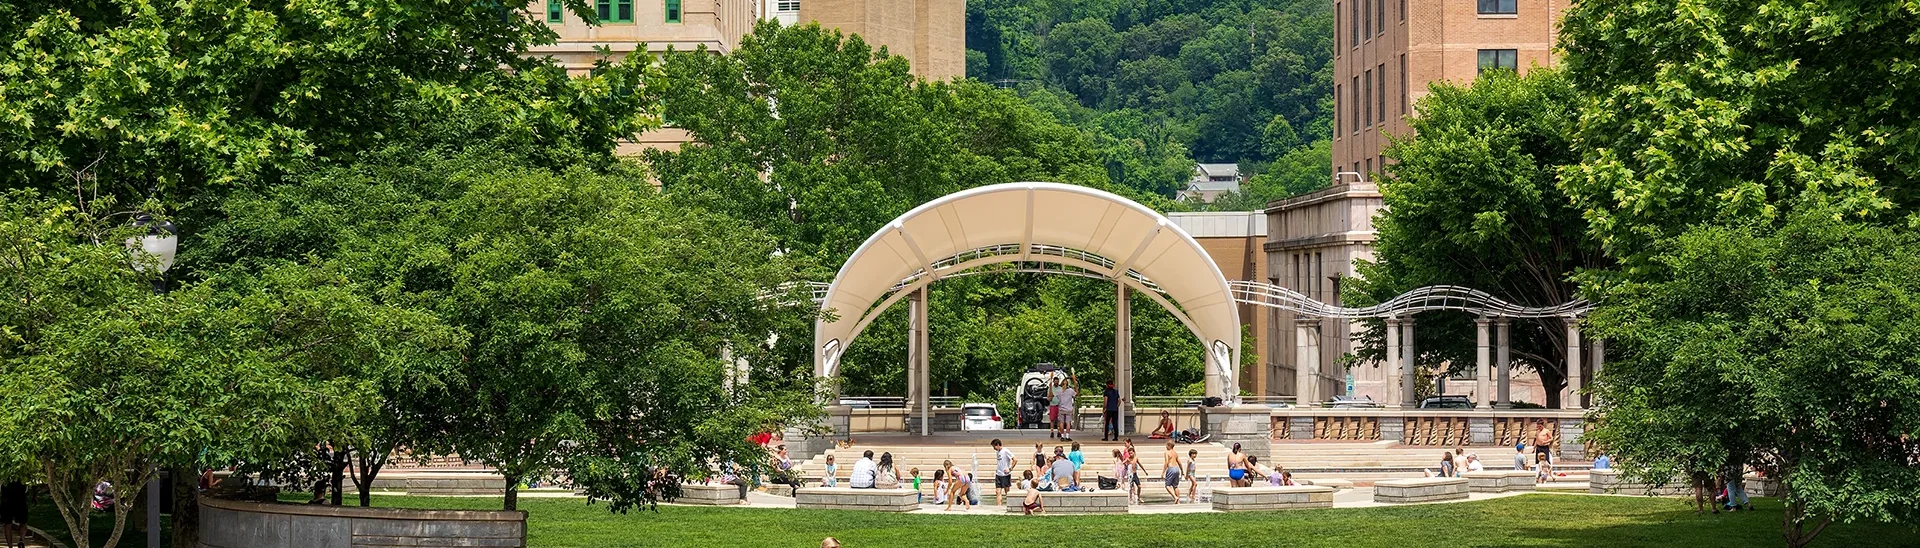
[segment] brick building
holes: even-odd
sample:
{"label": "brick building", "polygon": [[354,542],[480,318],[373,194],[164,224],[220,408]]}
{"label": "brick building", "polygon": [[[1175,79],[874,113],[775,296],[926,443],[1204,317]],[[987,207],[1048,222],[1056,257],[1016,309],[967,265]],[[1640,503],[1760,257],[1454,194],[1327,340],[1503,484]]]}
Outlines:
{"label": "brick building", "polygon": [[[1268,268],[1261,251],[1266,240],[1268,218],[1260,211],[1237,212],[1175,212],[1167,214],[1168,219],[1195,239],[1228,281],[1254,281],[1268,279]],[[1242,325],[1252,336],[1256,355],[1254,365],[1243,367],[1239,376],[1241,389],[1252,395],[1276,394],[1276,383],[1285,385],[1280,393],[1290,393],[1292,379],[1290,371],[1278,377],[1271,366],[1269,318],[1265,307],[1240,304],[1238,312]]]}

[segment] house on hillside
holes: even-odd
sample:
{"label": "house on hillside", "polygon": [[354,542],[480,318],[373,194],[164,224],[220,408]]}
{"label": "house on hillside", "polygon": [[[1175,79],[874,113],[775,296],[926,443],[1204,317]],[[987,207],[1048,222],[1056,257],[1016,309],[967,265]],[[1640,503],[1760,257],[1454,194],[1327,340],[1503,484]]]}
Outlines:
{"label": "house on hillside", "polygon": [[1176,199],[1185,200],[1191,197],[1197,197],[1201,201],[1211,203],[1223,194],[1239,191],[1242,181],[1237,164],[1198,164],[1193,175],[1186,187],[1176,195]]}

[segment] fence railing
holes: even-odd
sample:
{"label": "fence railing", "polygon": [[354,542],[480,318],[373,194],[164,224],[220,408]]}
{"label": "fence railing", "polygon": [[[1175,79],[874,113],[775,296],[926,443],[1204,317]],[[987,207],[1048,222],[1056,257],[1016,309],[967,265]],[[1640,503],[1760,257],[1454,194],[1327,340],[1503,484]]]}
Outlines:
{"label": "fence railing", "polygon": [[[1134,397],[1135,408],[1191,408],[1199,405],[1203,398],[1195,396],[1142,395]],[[858,409],[907,409],[907,398],[896,396],[850,396],[840,398],[840,403]],[[1296,401],[1294,396],[1280,395],[1282,396],[1243,396],[1240,403],[1248,405],[1291,406]],[[929,405],[934,408],[957,408],[967,401],[957,396],[933,396],[929,398]],[[1097,408],[1103,404],[1098,396],[1091,398],[1081,398],[1076,402],[1083,408]]]}

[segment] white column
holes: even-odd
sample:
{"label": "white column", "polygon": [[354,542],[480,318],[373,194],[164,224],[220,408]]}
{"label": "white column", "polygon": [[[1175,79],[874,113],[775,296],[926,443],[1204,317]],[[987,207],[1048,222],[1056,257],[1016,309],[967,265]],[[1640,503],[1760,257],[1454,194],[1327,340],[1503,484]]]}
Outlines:
{"label": "white column", "polygon": [[1417,353],[1414,341],[1414,320],[1410,317],[1403,320],[1401,332],[1402,340],[1401,348],[1404,365],[1402,369],[1403,378],[1402,397],[1402,402],[1405,407],[1412,408],[1417,407],[1419,402],[1417,398]]}
{"label": "white column", "polygon": [[[1588,379],[1589,382],[1599,377],[1604,366],[1605,360],[1605,339],[1596,337],[1590,339],[1591,355],[1591,371],[1593,379]],[[1593,402],[1590,398],[1588,403],[1590,407]]]}
{"label": "white column", "polygon": [[1510,318],[1501,317],[1494,320],[1497,330],[1497,397],[1495,408],[1502,409],[1510,409],[1511,406]]}
{"label": "white column", "polygon": [[1582,388],[1580,351],[1580,334],[1577,317],[1568,317],[1566,321],[1567,347],[1566,380],[1568,392],[1562,406],[1566,409],[1581,409],[1580,392]]}
{"label": "white column", "polygon": [[1319,350],[1318,346],[1320,319],[1300,316],[1295,319],[1296,334],[1296,405],[1304,407],[1323,399],[1322,395],[1317,393],[1317,379],[1319,371]]}
{"label": "white column", "polygon": [[1474,401],[1474,408],[1484,408],[1488,406],[1489,387],[1491,374],[1490,365],[1490,336],[1489,329],[1491,321],[1485,317],[1475,318],[1477,347],[1476,387]]}
{"label": "white column", "polygon": [[1121,401],[1118,415],[1120,436],[1127,436],[1129,417],[1132,413],[1131,397],[1132,393],[1131,380],[1132,374],[1130,300],[1128,287],[1123,283],[1117,283],[1116,299],[1116,335],[1114,377],[1116,389],[1120,395]]}
{"label": "white column", "polygon": [[910,333],[909,338],[909,393],[908,406],[919,411],[921,436],[930,435],[930,369],[928,333],[928,289],[922,287],[909,296]]}
{"label": "white column", "polygon": [[1402,402],[1400,381],[1403,364],[1400,351],[1400,319],[1389,317],[1383,320],[1386,326],[1385,343],[1386,348],[1384,368],[1385,376],[1383,384],[1385,388],[1384,392],[1385,406],[1392,408],[1399,408]]}

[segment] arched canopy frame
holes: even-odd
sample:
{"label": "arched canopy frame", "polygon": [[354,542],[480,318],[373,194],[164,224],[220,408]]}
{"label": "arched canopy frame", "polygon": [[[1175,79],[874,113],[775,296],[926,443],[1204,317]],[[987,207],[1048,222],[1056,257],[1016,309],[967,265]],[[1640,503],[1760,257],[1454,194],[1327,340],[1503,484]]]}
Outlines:
{"label": "arched canopy frame", "polygon": [[1205,349],[1207,394],[1232,400],[1238,392],[1237,382],[1241,327],[1233,293],[1224,276],[1198,242],[1161,214],[1123,197],[1097,189],[1053,183],[1027,182],[976,187],[931,201],[903,214],[869,237],[848,259],[824,292],[816,291],[823,314],[815,321],[815,375],[823,379],[838,376],[839,359],[851,341],[892,304],[942,278],[996,271],[982,267],[1014,263],[1012,270],[1057,273],[1106,278],[1148,295],[1197,336]]}

